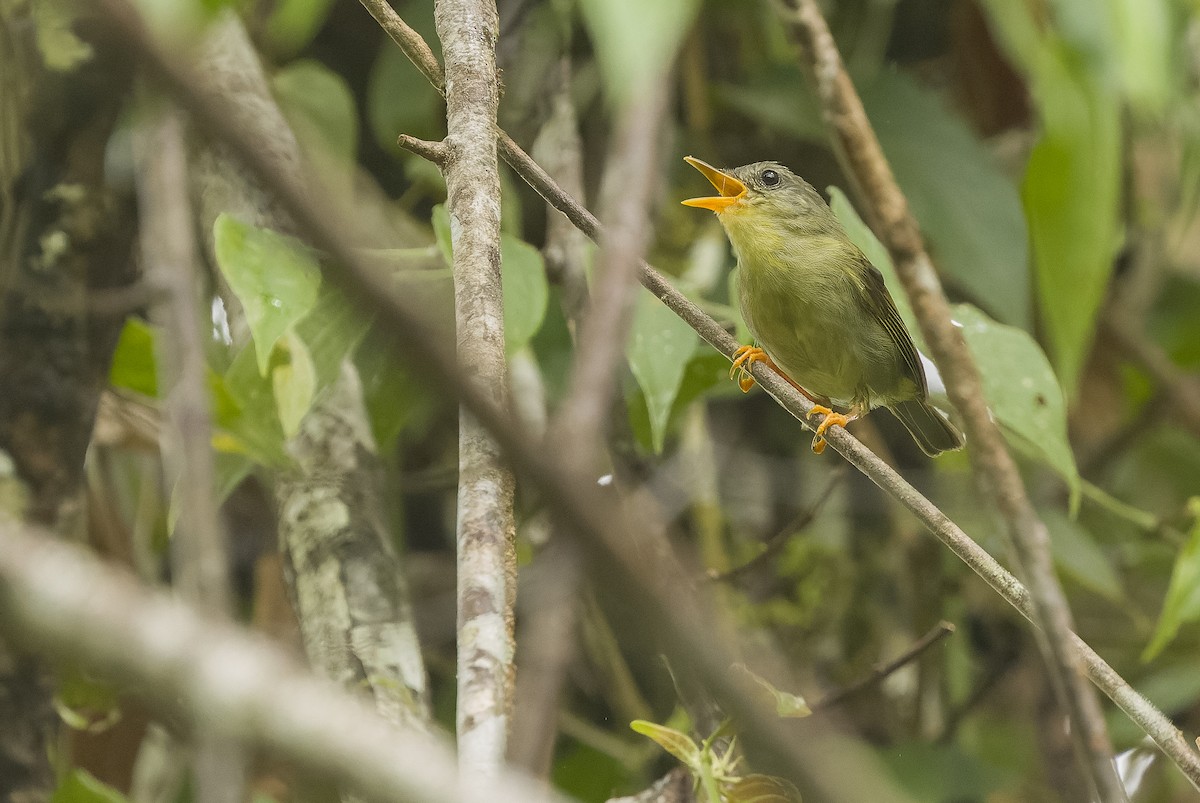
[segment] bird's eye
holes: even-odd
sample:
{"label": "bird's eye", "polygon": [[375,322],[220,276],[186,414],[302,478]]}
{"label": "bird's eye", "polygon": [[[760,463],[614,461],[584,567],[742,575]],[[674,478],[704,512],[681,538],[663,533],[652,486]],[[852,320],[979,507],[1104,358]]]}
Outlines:
{"label": "bird's eye", "polygon": [[762,172],[761,177],[762,183],[766,186],[775,186],[779,184],[781,180],[781,178],[778,172],[772,169],[769,169]]}

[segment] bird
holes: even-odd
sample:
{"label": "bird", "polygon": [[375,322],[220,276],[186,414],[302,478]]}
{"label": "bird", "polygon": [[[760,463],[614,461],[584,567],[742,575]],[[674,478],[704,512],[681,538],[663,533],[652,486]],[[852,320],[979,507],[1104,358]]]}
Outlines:
{"label": "bird", "polygon": [[739,383],[745,393],[755,384],[747,369],[756,362],[767,364],[815,404],[808,416],[823,415],[811,447],[818,455],[825,449],[825,433],[830,426],[847,424],[878,407],[886,407],[905,426],[923,452],[931,457],[964,446],[964,435],[928,401],[929,381],[923,362],[878,269],[852,241],[818,190],[779,162],[765,161],[722,170],[689,155],[684,160],[707,178],[719,195],[686,199],[682,204],[714,211],[726,233],[738,262],[739,308],[757,345],[744,345],[735,352],[730,375],[741,372]]}

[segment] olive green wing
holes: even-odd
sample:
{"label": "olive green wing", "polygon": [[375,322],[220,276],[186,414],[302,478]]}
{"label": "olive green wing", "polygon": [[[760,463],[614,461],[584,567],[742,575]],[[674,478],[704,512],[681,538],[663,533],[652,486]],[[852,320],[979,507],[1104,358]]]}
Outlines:
{"label": "olive green wing", "polygon": [[888,335],[897,347],[905,374],[916,384],[920,391],[919,398],[923,400],[927,394],[927,386],[925,374],[919,354],[887,288],[882,274],[865,256],[861,254],[865,291],[865,308],[874,318],[882,323]]}

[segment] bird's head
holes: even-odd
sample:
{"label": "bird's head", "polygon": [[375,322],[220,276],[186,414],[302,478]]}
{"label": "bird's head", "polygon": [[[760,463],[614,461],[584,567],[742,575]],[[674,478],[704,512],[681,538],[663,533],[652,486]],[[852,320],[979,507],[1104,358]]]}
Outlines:
{"label": "bird's head", "polygon": [[688,155],[684,160],[703,174],[718,191],[719,195],[683,200],[684,205],[707,209],[715,212],[727,228],[738,227],[742,224],[792,226],[804,221],[829,215],[828,206],[813,187],[782,164],[772,161],[758,162],[731,169],[719,169]]}

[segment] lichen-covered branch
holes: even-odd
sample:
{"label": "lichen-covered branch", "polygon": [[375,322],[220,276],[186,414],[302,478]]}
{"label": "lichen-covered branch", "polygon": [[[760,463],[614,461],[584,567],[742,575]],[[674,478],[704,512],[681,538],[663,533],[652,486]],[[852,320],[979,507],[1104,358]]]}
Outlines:
{"label": "lichen-covered branch", "polygon": [[388,803],[404,799],[426,803],[566,803],[543,786],[501,770],[483,794],[472,794],[459,782],[453,752],[447,744],[428,733],[395,726],[380,718],[369,706],[328,681],[311,675],[275,644],[228,624],[202,619],[185,603],[141,588],[132,576],[109,567],[82,549],[52,542],[44,532],[33,532],[11,522],[0,522],[0,633],[27,648],[76,666],[83,665],[133,690],[153,710],[287,760],[310,776],[343,783],[366,799]]}
{"label": "lichen-covered branch", "polygon": [[[495,134],[499,87],[495,56],[498,21],[495,0],[438,0],[435,4],[435,22],[446,60],[447,137],[444,170],[453,249],[453,267],[458,361],[466,379],[503,409],[508,403],[500,255],[500,189]],[[513,516],[514,479],[489,431],[466,408],[460,413],[457,543],[458,577],[458,672],[457,727],[460,764],[472,776],[491,776],[504,761],[514,681],[515,526]]]}

